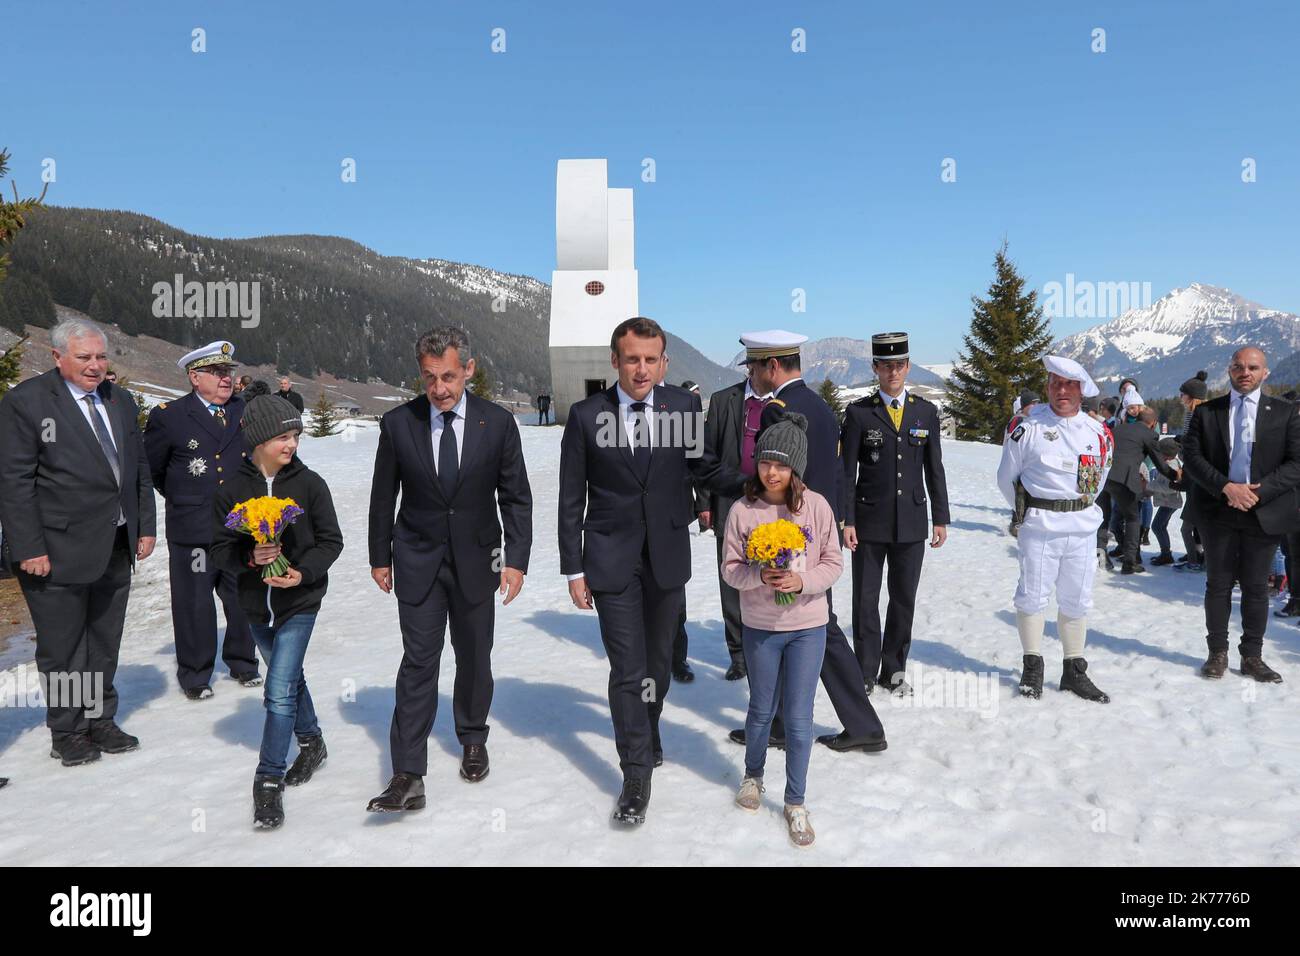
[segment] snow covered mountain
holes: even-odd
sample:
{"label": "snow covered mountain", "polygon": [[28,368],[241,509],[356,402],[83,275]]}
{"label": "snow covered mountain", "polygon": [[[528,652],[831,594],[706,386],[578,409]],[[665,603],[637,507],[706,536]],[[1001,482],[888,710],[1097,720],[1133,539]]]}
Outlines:
{"label": "snow covered mountain", "polygon": [[1261,345],[1276,362],[1300,349],[1300,316],[1268,308],[1223,288],[1193,282],[1188,287],[1173,290],[1146,308],[1131,309],[1110,322],[1062,339],[1053,346],[1056,352],[1079,360],[1099,380],[1115,382],[1126,375],[1135,377],[1145,398],[1175,396],[1181,383],[1203,368],[1208,371],[1210,387],[1224,386],[1227,381],[1226,365],[1233,349],[1245,345]]}

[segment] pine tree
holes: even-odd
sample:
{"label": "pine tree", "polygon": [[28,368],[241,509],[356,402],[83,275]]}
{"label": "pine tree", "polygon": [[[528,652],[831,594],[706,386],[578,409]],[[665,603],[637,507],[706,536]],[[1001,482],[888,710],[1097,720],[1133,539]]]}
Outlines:
{"label": "pine tree", "polygon": [[1049,323],[1037,301],[1037,290],[1026,291],[1026,283],[1008,256],[1005,241],[995,256],[996,276],[984,299],[972,295],[973,314],[969,333],[964,338],[965,348],[951,376],[948,406],[956,421],[958,439],[1001,442],[1015,399],[1024,388],[1045,394],[1047,374],[1041,360],[1052,344]]}
{"label": "pine tree", "polygon": [[472,394],[490,401],[493,397],[492,390],[485,365],[480,362],[476,364],[476,369],[469,383],[469,388]]}
{"label": "pine tree", "polygon": [[27,341],[27,336],[25,336],[0,355],[0,399],[11,388],[18,383],[21,375],[21,362],[23,351],[23,343]]}
{"label": "pine tree", "polygon": [[340,432],[342,428],[335,428],[337,417],[328,392],[322,389],[316,401],[312,407],[312,421],[307,433],[312,437],[317,438],[329,437]]}
{"label": "pine tree", "polygon": [[[38,198],[20,199],[16,184],[11,183],[13,191],[13,202],[6,201],[0,191],[0,281],[4,280],[10,259],[7,252],[3,252],[4,246],[12,241],[16,234],[25,224],[27,214],[42,203],[48,186],[48,181]],[[0,182],[8,172],[9,152],[0,148]]]}
{"label": "pine tree", "polygon": [[839,389],[833,381],[828,378],[822,381],[817,389],[819,396],[823,399],[836,415],[838,421],[842,426],[844,417],[844,402],[839,393]]}

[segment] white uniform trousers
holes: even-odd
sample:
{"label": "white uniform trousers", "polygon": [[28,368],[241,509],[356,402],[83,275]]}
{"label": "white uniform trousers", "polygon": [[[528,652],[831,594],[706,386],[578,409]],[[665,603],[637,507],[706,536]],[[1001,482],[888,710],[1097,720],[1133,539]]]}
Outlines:
{"label": "white uniform trousers", "polygon": [[1092,591],[1097,565],[1097,537],[1095,531],[1076,534],[1049,533],[1022,527],[1018,535],[1020,575],[1014,599],[1014,608],[1026,614],[1037,614],[1045,611],[1054,586],[1060,613],[1071,618],[1085,618],[1092,605]]}

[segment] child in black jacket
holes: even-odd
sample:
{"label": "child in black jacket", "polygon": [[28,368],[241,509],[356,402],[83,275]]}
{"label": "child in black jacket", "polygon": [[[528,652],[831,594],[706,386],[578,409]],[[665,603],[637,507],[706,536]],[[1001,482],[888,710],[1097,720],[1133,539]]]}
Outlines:
{"label": "child in black jacket", "polygon": [[[254,824],[260,828],[276,828],[283,822],[283,786],[305,783],[326,757],[326,749],[303,673],[303,659],[328,582],[327,571],[342,551],[343,541],[326,482],[295,456],[303,423],[295,406],[275,395],[256,397],[247,407],[241,425],[251,454],[238,473],[223,483],[215,499],[216,536],[209,552],[211,561],[237,575],[239,601],[267,666],[264,700],[266,716],[254,787]],[[280,535],[280,544],[256,545],[251,535],[226,528],[226,518],[237,503],[262,496],[293,499],[304,513]],[[283,554],[290,566],[282,576],[262,578],[262,568]],[[289,744],[294,733],[301,747],[292,767],[285,774]]]}

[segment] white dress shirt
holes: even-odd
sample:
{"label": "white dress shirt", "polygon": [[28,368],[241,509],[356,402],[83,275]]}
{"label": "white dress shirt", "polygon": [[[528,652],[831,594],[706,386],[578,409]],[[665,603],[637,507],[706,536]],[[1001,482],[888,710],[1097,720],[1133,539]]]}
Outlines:
{"label": "white dress shirt", "polygon": [[79,386],[65,379],[63,379],[76,405],[93,433],[97,435],[93,421],[89,417],[91,412],[83,400],[87,396],[93,397],[95,410],[105,425],[111,442],[116,450],[116,444],[111,421],[108,415],[107,408],[97,392],[87,392]]}
{"label": "white dress shirt", "polygon": [[[631,443],[635,425],[635,414],[631,408],[631,404],[636,400],[630,397],[620,386],[616,384],[616,393],[619,401],[620,413],[629,445],[629,449],[634,456],[637,450]],[[654,388],[641,400],[646,406],[644,411],[648,427],[649,434],[648,438],[651,448],[656,447],[653,405]]]}
{"label": "white dress shirt", "polygon": [[[457,450],[457,465],[463,460],[463,451],[464,423],[467,400],[467,391],[462,393],[458,402],[451,410],[457,414],[452,424]],[[444,428],[443,413],[435,406],[431,406],[431,431],[432,449],[435,471],[438,471],[441,439]]]}
{"label": "white dress shirt", "polygon": [[886,407],[890,407],[895,399],[900,403],[900,407],[905,407],[907,402],[907,389],[905,385],[898,396],[890,396],[881,389],[878,389],[879,396]]}

